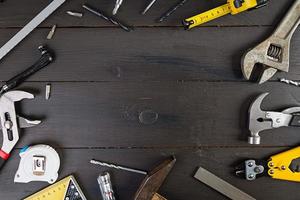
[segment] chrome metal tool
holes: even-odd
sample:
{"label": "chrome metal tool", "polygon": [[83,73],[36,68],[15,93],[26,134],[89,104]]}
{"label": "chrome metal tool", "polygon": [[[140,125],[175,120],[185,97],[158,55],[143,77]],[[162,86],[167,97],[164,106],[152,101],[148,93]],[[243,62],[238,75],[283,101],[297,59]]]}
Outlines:
{"label": "chrome metal tool", "polygon": [[[291,39],[300,22],[300,0],[296,0],[293,5],[290,9],[273,34],[266,40],[255,47],[246,52],[243,57],[241,62],[241,66],[244,77],[248,80],[257,75],[259,76],[258,81],[260,84],[265,82],[274,76],[274,75],[278,70],[280,71],[289,72],[290,43]],[[259,73],[256,73],[258,69]]]}
{"label": "chrome metal tool", "polygon": [[10,157],[10,153],[19,140],[19,128],[31,127],[39,124],[42,121],[35,120],[37,121],[32,121],[21,117],[21,118],[17,115],[14,103],[20,101],[24,99],[33,99],[34,97],[33,95],[27,92],[21,91],[10,91],[3,94],[0,98],[0,113],[1,127],[3,135],[3,144],[0,150],[0,169],[8,159]]}
{"label": "chrome metal tool", "polygon": [[116,15],[119,9],[123,2],[123,0],[116,0],[115,6],[112,12],[113,15]]}
{"label": "chrome metal tool", "polygon": [[260,144],[261,140],[259,133],[262,131],[275,128],[292,126],[296,127],[300,127],[300,107],[294,107],[288,108],[280,112],[268,111],[264,111],[261,109],[261,105],[263,100],[269,93],[264,93],[260,95],[259,95],[256,100],[252,103],[249,109],[249,125],[250,135],[248,138],[248,143],[251,144]]}
{"label": "chrome metal tool", "polygon": [[102,173],[104,174],[99,175],[98,179],[97,179],[100,189],[102,197],[103,200],[114,200],[116,199],[114,193],[113,187],[111,181],[110,174],[107,172]]}
{"label": "chrome metal tool", "polygon": [[143,11],[142,13],[144,16],[153,5],[157,0],[151,0],[151,1],[146,7]]}
{"label": "chrome metal tool", "polygon": [[15,35],[3,46],[0,49],[0,60],[8,53],[17,45],[30,33],[40,24],[49,16],[59,7],[67,0],[53,0],[50,4],[35,17]]}

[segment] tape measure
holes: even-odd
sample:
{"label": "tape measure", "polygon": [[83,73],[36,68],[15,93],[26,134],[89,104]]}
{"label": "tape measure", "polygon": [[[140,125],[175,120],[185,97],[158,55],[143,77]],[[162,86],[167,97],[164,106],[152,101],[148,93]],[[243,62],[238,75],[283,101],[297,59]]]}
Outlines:
{"label": "tape measure", "polygon": [[267,4],[268,0],[229,0],[226,2],[228,3],[197,15],[184,20],[183,23],[186,29],[190,29],[223,16],[229,14],[230,14],[234,15],[239,13],[250,9],[259,8],[264,6]]}
{"label": "tape measure", "polygon": [[87,200],[80,188],[74,177],[71,175],[52,185],[28,197],[22,200]]}

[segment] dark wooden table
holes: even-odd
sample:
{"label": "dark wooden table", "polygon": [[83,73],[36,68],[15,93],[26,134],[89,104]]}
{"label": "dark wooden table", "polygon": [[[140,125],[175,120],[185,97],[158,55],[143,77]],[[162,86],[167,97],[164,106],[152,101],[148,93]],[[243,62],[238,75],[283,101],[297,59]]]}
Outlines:
{"label": "dark wooden table", "polygon": [[[51,145],[57,149],[61,157],[60,179],[69,174],[75,174],[88,199],[100,199],[100,193],[96,179],[99,173],[108,170],[112,173],[116,191],[121,200],[131,200],[143,177],[135,174],[93,166],[88,161],[93,158],[143,169],[149,170],[170,155],[176,155],[178,162],[159,192],[170,200],[225,199],[222,195],[194,179],[193,174],[198,166],[202,166],[258,199],[300,199],[299,183],[280,181],[266,177],[250,182],[234,177],[232,166],[239,160],[246,158],[264,158],[298,145],[300,140],[299,128],[282,128],[264,133],[261,146],[251,146],[246,143],[248,132],[246,127],[247,109],[256,96],[263,92],[271,92],[262,105],[266,109],[276,109],[300,104],[300,92],[299,88],[278,83],[276,78],[283,77],[299,80],[300,70],[300,30],[296,31],[292,41],[291,54],[291,67],[289,73],[278,73],[274,79],[262,85],[251,83],[244,80],[240,68],[241,55],[248,49],[264,39],[272,32],[294,0],[271,0],[267,7],[235,16],[227,16],[190,31],[185,31],[181,25],[182,19],[222,4],[224,0],[192,0],[162,24],[158,24],[154,21],[178,0],[167,1],[159,0],[145,17],[139,14],[148,1],[138,0],[125,0],[117,17],[134,26],[135,31],[128,33],[88,13],[81,19],[65,15],[66,10],[83,11],[80,6],[87,1],[81,0],[69,0],[5,58],[0,63],[0,80],[4,81],[31,65],[39,56],[37,45],[45,43],[55,51],[57,56],[55,63],[36,74],[18,88],[36,94],[35,100],[22,102],[18,108],[23,115],[43,119],[43,123],[35,128],[23,130],[21,139],[17,146],[19,149],[26,145],[43,143]],[[6,0],[0,7],[0,44],[3,44],[51,1],[36,0]],[[29,195],[46,186],[46,183],[13,184],[13,179],[19,163],[18,150],[15,150],[12,157],[0,174],[0,200],[16,200]],[[88,0],[89,4],[111,13],[115,0]],[[152,124],[143,123],[139,118],[140,112],[151,110],[159,114],[157,121]],[[52,24],[57,24],[58,28],[52,40],[45,40]],[[51,100],[45,101],[45,86],[49,81],[52,85]]]}

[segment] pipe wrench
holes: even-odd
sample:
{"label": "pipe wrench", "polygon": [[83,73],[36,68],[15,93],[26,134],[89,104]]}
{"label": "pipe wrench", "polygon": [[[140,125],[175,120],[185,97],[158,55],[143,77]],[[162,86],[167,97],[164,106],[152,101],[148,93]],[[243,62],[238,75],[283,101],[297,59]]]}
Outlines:
{"label": "pipe wrench", "polygon": [[[247,80],[251,79],[255,76],[259,75],[258,80],[259,84],[263,83],[272,78],[277,71],[289,72],[289,65],[290,43],[291,39],[300,22],[300,0],[296,0],[273,34],[267,39],[252,49],[246,52],[242,58],[241,65],[242,71],[244,76]],[[257,69],[259,73],[256,72]]]}
{"label": "pipe wrench", "polygon": [[259,95],[256,100],[252,103],[249,109],[249,125],[250,135],[248,138],[248,143],[251,144],[260,144],[260,139],[259,133],[262,131],[275,128],[292,126],[293,127],[300,127],[300,107],[294,107],[288,108],[280,112],[268,111],[264,111],[261,109],[261,105],[263,100],[269,93],[264,93],[260,95]]}
{"label": "pipe wrench", "polygon": [[10,153],[18,141],[19,139],[19,128],[25,128],[34,126],[40,123],[42,121],[33,121],[17,116],[14,103],[20,101],[24,99],[33,99],[34,97],[33,95],[27,92],[19,91],[10,91],[3,94],[0,98],[0,115],[1,127],[3,135],[3,144],[0,150],[0,170],[5,162],[10,156]]}

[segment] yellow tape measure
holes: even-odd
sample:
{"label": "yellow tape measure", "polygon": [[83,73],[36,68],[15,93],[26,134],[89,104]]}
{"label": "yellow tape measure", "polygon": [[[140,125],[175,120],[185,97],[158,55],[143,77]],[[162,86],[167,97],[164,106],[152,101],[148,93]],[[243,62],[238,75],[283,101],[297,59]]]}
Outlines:
{"label": "yellow tape measure", "polygon": [[22,200],[87,200],[73,176],[68,176],[60,181],[36,193]]}
{"label": "yellow tape measure", "polygon": [[183,23],[186,29],[190,29],[210,21],[216,19],[225,15],[230,14],[234,15],[239,13],[250,9],[262,7],[262,6],[266,5],[266,4],[268,0],[228,0],[226,4],[197,15],[184,20]]}

